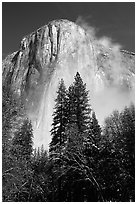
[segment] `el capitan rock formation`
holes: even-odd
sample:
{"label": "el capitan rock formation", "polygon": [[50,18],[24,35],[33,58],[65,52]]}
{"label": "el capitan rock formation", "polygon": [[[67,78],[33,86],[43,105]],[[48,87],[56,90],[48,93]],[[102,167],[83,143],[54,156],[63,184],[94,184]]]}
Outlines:
{"label": "el capitan rock formation", "polygon": [[134,102],[135,57],[134,53],[122,50],[116,45],[109,46],[105,44],[103,40],[97,38],[93,39],[84,29],[74,23],[67,20],[55,20],[27,36],[22,39],[19,50],[8,56],[3,61],[3,83],[8,83],[18,96],[22,95],[23,96],[28,115],[32,121],[34,132],[34,143],[36,147],[43,144],[47,147],[50,140],[50,134],[49,132],[51,127],[52,115],[58,83],[62,77],[68,87],[73,81],[74,76],[78,70],[83,80],[87,84],[87,88],[90,92],[91,104],[95,111],[101,124],[103,119],[116,108],[120,109],[131,102]]}

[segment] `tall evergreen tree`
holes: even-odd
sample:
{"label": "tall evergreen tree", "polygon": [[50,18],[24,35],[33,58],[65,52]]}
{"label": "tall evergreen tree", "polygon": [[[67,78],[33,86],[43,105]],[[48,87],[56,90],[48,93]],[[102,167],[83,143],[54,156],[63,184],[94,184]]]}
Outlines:
{"label": "tall evergreen tree", "polygon": [[14,134],[12,140],[10,153],[11,153],[13,160],[13,167],[10,171],[8,176],[9,180],[8,182],[11,187],[6,199],[6,201],[28,201],[30,196],[30,192],[32,184],[32,177],[31,162],[32,150],[33,152],[32,143],[32,138],[33,136],[32,131],[32,127],[30,122],[28,119],[24,119],[23,123],[21,124],[20,125]]}
{"label": "tall evergreen tree", "polygon": [[[102,184],[104,190],[103,191],[104,196],[107,201],[120,201],[125,202],[134,201],[135,197],[135,145],[134,147],[135,141],[135,112],[134,107],[132,104],[129,108],[126,107],[120,114],[118,111],[114,111],[110,116],[106,118],[102,138],[102,147],[100,153],[100,158],[97,163],[97,171],[98,175],[97,175],[99,179]],[[108,171],[109,168],[109,173]]]}
{"label": "tall evergreen tree", "polygon": [[71,124],[73,123],[77,125],[79,131],[82,132],[87,132],[87,131],[89,127],[89,123],[91,118],[90,115],[91,109],[89,103],[88,95],[88,91],[86,91],[86,84],[84,84],[81,77],[79,73],[77,72],[76,74],[74,83],[69,87],[68,98],[69,96],[69,109],[68,107],[69,114],[68,119],[69,117],[69,123]]}
{"label": "tall evergreen tree", "polygon": [[96,115],[94,111],[93,110],[92,115],[90,127],[89,138],[92,143],[92,140],[94,144],[95,144],[98,148],[101,140],[101,128],[96,117]]}
{"label": "tall evergreen tree", "polygon": [[10,160],[12,160],[10,153],[12,137],[18,126],[18,123],[22,121],[24,108],[22,104],[20,99],[17,99],[11,90],[9,86],[7,86],[3,85],[2,90],[2,153],[3,161],[2,159],[3,165],[3,172],[7,170],[7,169],[11,167],[11,163]]}
{"label": "tall evergreen tree", "polygon": [[21,158],[23,159],[30,160],[31,158],[32,153],[33,149],[32,144],[33,146],[33,140],[32,142],[33,135],[31,122],[27,119],[25,119],[23,123],[19,129],[19,130],[15,132],[12,143],[13,146],[12,150],[12,154],[17,157],[21,159]]}
{"label": "tall evergreen tree", "polygon": [[[3,111],[2,136],[2,160],[3,164],[2,168],[3,178],[3,201],[26,201],[24,200],[26,196],[26,194],[24,197],[24,193],[26,190],[27,181],[29,181],[29,178],[31,173],[30,169],[28,165],[28,156],[30,161],[30,148],[32,153],[32,146],[26,145],[28,143],[30,144],[28,140],[27,141],[27,136],[29,136],[28,132],[33,130],[30,124],[27,123],[29,122],[23,119],[27,116],[25,116],[25,109],[22,102],[22,98],[18,98],[11,89],[7,84],[7,86],[3,85],[3,93],[2,91],[3,96],[2,107],[3,107],[2,111]],[[19,141],[23,140],[24,138],[24,144],[20,144],[19,146]]]}
{"label": "tall evergreen tree", "polygon": [[58,149],[59,150],[64,145],[66,140],[65,135],[65,129],[67,122],[67,93],[65,85],[63,79],[61,79],[57,93],[57,98],[55,100],[55,106],[53,116],[53,120],[51,132],[52,140],[50,144],[50,148],[49,150],[50,152],[54,151]]}
{"label": "tall evergreen tree", "polygon": [[91,120],[88,133],[87,138],[85,145],[85,155],[90,165],[90,162],[93,167],[93,162],[95,165],[96,161],[96,157],[98,156],[98,152],[100,147],[101,141],[101,128],[96,117],[96,115],[94,111],[93,110]]}
{"label": "tall evergreen tree", "polygon": [[18,127],[18,124],[21,124],[24,116],[24,109],[21,99],[17,98],[9,86],[4,84],[2,88],[2,164],[3,188],[2,187],[3,193],[3,201],[10,201],[10,198],[12,202],[12,200],[10,196],[11,195],[10,192],[13,192],[15,188],[13,188],[13,184],[15,183],[15,179],[17,181],[16,177],[13,172],[14,171],[15,163],[15,159],[11,153],[12,145],[12,139]]}
{"label": "tall evergreen tree", "polygon": [[[85,154],[85,149],[86,145],[89,141],[90,135],[90,129],[92,124],[92,135],[99,130],[93,131],[95,125],[91,123],[91,109],[89,103],[88,95],[88,91],[86,91],[86,84],[84,84],[78,72],[75,77],[75,81],[69,88],[68,93],[64,96],[66,96],[66,100],[57,100],[63,97],[59,93],[56,100],[57,102],[55,108],[53,124],[58,126],[53,126],[52,133],[56,134],[56,127],[58,131],[60,127],[60,120],[59,114],[57,114],[61,112],[61,120],[62,118],[62,111],[58,111],[60,107],[59,101],[63,102],[64,111],[65,119],[63,122],[64,127],[63,132],[66,138],[64,151],[60,152],[61,151],[56,151],[56,155],[53,160],[51,160],[53,167],[51,172],[50,170],[52,180],[53,192],[52,198],[54,197],[53,201],[85,201],[90,200],[88,201],[97,200],[101,196],[100,189],[99,185],[94,177],[92,168],[89,163]],[[59,132],[56,137],[58,140],[58,147],[56,144],[54,150],[60,149],[58,148],[62,145],[60,142]],[[86,192],[89,185],[94,195],[92,197]],[[50,145],[50,152],[51,150],[51,144],[53,144],[54,136]],[[93,122],[99,128],[95,122],[96,117],[94,117]],[[73,178],[73,182],[67,181],[71,178]],[[90,155],[89,159],[93,162],[93,157],[92,159]],[[69,187],[69,191],[65,190]]]}
{"label": "tall evergreen tree", "polygon": [[11,135],[12,121],[13,113],[14,109],[13,109],[11,101],[12,101],[12,96],[10,92],[8,91],[7,90],[5,86],[3,86],[2,95],[2,166],[3,174],[9,167],[10,169],[11,164],[9,159],[10,157],[10,153],[11,139],[12,139]]}

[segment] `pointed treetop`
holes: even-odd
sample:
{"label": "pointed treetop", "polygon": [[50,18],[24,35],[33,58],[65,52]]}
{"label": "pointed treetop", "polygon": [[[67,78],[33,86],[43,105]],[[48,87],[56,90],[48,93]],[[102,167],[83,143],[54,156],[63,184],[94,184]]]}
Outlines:
{"label": "pointed treetop", "polygon": [[81,79],[82,81],[82,79],[79,72],[77,72],[74,78],[75,78],[75,81],[77,79]]}
{"label": "pointed treetop", "polygon": [[[58,89],[63,89],[61,88],[66,89],[65,84],[63,79],[62,77],[59,83]],[[57,92],[58,92],[58,91],[57,90]]]}
{"label": "pointed treetop", "polygon": [[64,84],[64,79],[62,77],[59,84]]}
{"label": "pointed treetop", "polygon": [[78,73],[77,71],[76,76],[80,76],[79,71]]}

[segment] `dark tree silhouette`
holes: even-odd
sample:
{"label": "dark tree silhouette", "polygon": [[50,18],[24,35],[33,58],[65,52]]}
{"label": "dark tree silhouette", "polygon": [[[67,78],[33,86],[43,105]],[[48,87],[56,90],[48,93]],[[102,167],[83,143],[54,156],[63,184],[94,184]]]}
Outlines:
{"label": "dark tree silhouette", "polygon": [[57,93],[57,97],[55,101],[56,102],[53,115],[53,120],[51,132],[52,140],[50,144],[50,148],[49,150],[50,152],[54,152],[55,150],[59,150],[60,148],[64,146],[66,140],[65,135],[65,129],[67,122],[67,94],[65,86],[63,79],[62,79],[59,85],[59,87]]}
{"label": "dark tree silhouette", "polygon": [[81,77],[79,73],[77,71],[77,73],[74,79],[75,79],[73,84],[69,87],[68,95],[69,101],[68,109],[69,113],[68,120],[69,118],[69,124],[71,124],[73,123],[77,125],[79,131],[82,132],[87,132],[90,120],[90,115],[91,109],[89,103],[88,95],[88,91],[86,91],[86,84],[84,84]]}
{"label": "dark tree silhouette", "polygon": [[31,122],[27,119],[26,118],[23,122],[23,123],[19,129],[19,130],[15,132],[12,142],[12,154],[19,159],[20,159],[28,161],[32,158],[31,157],[33,149],[33,135]]}

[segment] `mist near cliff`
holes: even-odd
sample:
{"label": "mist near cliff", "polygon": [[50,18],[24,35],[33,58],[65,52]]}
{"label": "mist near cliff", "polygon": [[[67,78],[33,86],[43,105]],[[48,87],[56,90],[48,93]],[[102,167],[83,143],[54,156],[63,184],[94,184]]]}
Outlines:
{"label": "mist near cliff", "polygon": [[[34,146],[38,147],[44,144],[45,148],[49,148],[47,147],[51,140],[51,136],[50,133],[52,121],[52,115],[54,110],[56,94],[60,80],[63,78],[67,89],[74,80],[74,77],[77,71],[79,72],[84,82],[87,86],[87,90],[89,90],[89,94],[91,107],[95,112],[98,120],[102,127],[104,119],[116,109],[120,111],[126,106],[128,106],[132,101],[134,104],[134,89],[132,85],[134,84],[134,73],[131,74],[127,62],[122,59],[121,49],[122,49],[121,45],[113,42],[113,40],[105,36],[98,38],[96,34],[96,29],[88,24],[82,17],[78,17],[76,24],[81,26],[90,40],[89,42],[81,40],[81,35],[86,35],[81,32],[75,46],[71,40],[65,41],[64,43],[69,43],[70,49],[70,53],[66,53],[66,49],[62,50],[61,60],[59,63],[55,62],[50,64],[46,69],[49,70],[54,70],[54,74],[46,74],[40,69],[38,73],[38,79],[34,89],[26,86],[26,92],[28,91],[27,97],[27,101],[26,105],[28,114],[32,121],[34,132]],[[75,35],[74,38],[78,38]],[[74,48],[71,50],[72,46]],[[72,36],[73,39],[73,33]]]}
{"label": "mist near cliff", "polygon": [[[90,93],[91,103],[95,111],[100,124],[101,125],[103,125],[104,118],[108,116],[108,115],[112,113],[112,111],[116,109],[120,111],[121,110],[126,106],[127,106],[131,103],[135,103],[135,92],[134,88],[130,89],[127,84],[127,83],[119,82],[119,76],[127,77],[127,67],[125,68],[121,63],[121,54],[122,46],[118,43],[114,43],[112,38],[105,36],[103,36],[99,38],[97,37],[96,33],[98,30],[98,28],[93,27],[89,25],[88,21],[83,17],[79,16],[76,21],[76,24],[80,25],[88,34],[91,38],[94,41],[98,44],[104,46],[107,50],[111,49],[113,56],[113,60],[109,63],[106,64],[107,68],[111,66],[111,74],[110,78],[107,79],[108,85],[109,86],[105,87],[101,90],[101,89],[92,95],[92,93]],[[109,74],[109,69],[105,71]],[[89,90],[93,88],[88,86]],[[85,77],[83,80],[87,81],[86,80]],[[90,76],[87,75],[88,79]],[[134,80],[133,78],[133,82],[134,84]],[[127,81],[128,82],[128,79],[126,79]]]}

